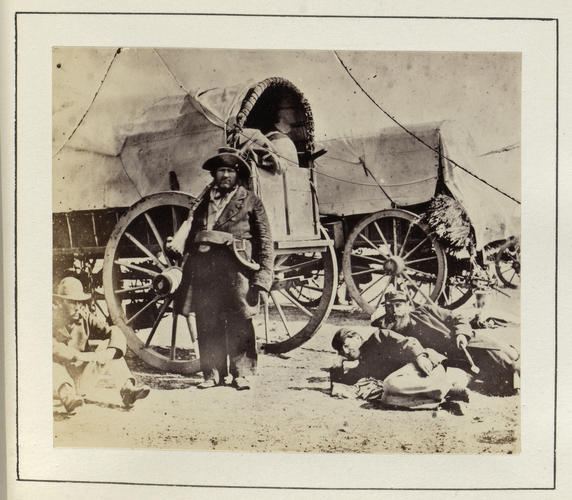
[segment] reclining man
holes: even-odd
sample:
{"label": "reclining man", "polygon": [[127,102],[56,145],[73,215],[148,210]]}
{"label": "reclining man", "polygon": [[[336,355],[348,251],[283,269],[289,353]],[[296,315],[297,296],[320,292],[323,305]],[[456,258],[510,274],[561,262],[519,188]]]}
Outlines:
{"label": "reclining man", "polygon": [[441,362],[446,358],[432,349],[425,349],[418,340],[398,334],[390,330],[380,328],[364,341],[360,334],[344,327],[336,332],[332,341],[332,347],[340,354],[340,358],[330,371],[332,386],[332,396],[343,397],[353,397],[373,401],[378,401],[388,406],[410,409],[436,409],[440,407],[447,408],[458,415],[464,413],[459,402],[469,402],[466,386],[470,377],[460,368],[445,368]]}
{"label": "reclining man", "polygon": [[407,337],[413,337],[424,345],[446,356],[448,365],[468,368],[471,362],[480,369],[479,379],[483,382],[485,391],[495,395],[511,395],[520,388],[520,355],[515,347],[502,342],[489,332],[481,330],[476,332],[471,329],[465,317],[434,305],[425,304],[413,310],[407,301],[407,297],[403,291],[386,293],[384,302],[385,306],[385,314],[381,315],[374,313],[371,324],[383,329],[388,329]]}
{"label": "reclining man", "polygon": [[[90,294],[84,293],[82,283],[75,277],[66,277],[58,284],[53,320],[53,386],[54,396],[61,401],[67,412],[71,413],[84,402],[82,392],[92,390],[106,372],[112,377],[117,387],[121,387],[120,394],[123,404],[128,408],[137,400],[147,397],[150,391],[149,387],[137,384],[125,361],[126,339],[117,326],[109,326],[87,310],[84,302],[90,299]],[[93,339],[104,341],[96,348],[92,343]]]}

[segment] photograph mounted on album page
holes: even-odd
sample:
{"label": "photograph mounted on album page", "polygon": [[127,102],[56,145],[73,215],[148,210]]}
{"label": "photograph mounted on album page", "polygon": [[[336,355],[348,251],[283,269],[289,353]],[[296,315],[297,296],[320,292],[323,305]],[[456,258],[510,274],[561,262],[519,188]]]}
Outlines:
{"label": "photograph mounted on album page", "polygon": [[[36,12],[12,12],[15,129],[2,176],[6,211],[4,241],[8,289],[4,306],[6,322],[7,471],[14,498],[68,491],[132,491],[151,499],[159,487],[173,496],[200,493],[289,495],[295,491],[343,490],[358,496],[361,490],[510,489],[516,494],[556,488],[556,383],[562,375],[557,369],[556,298],[558,83],[558,9],[549,19],[506,17],[370,17],[311,15],[218,15],[206,13]],[[220,32],[237,34],[221,40]]]}

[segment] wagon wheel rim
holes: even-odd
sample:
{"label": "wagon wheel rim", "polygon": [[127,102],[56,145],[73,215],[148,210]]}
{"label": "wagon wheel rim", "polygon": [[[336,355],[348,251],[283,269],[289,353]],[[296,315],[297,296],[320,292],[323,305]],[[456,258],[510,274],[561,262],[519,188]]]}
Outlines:
{"label": "wagon wheel rim", "polygon": [[195,200],[192,196],[178,192],[156,193],[144,198],[130,208],[120,219],[110,237],[104,254],[103,279],[104,294],[111,319],[124,333],[129,347],[136,355],[151,366],[170,372],[189,374],[199,371],[200,367],[197,344],[193,342],[188,321],[177,314],[173,304],[182,276],[183,258],[174,259],[166,254],[165,247],[167,237],[174,235],[179,226],[188,216]]}
{"label": "wagon wheel rim", "polygon": [[[297,302],[305,308],[313,308],[319,306],[323,294],[325,279],[325,271],[323,265],[321,268],[313,269],[311,275],[294,283],[289,287],[282,291],[290,297],[286,297],[293,303]],[[287,266],[292,269],[300,260],[298,255],[288,256],[280,265],[281,268]]]}
{"label": "wagon wheel rim", "polygon": [[343,260],[344,281],[352,298],[365,312],[371,314],[382,305],[384,294],[393,287],[399,287],[405,291],[410,301],[415,303],[434,302],[439,296],[443,288],[447,273],[447,263],[444,250],[425,224],[413,213],[399,209],[382,210],[365,218],[356,225],[349,235],[344,249]]}
{"label": "wagon wheel rim", "polygon": [[[310,252],[299,252],[277,257],[274,272],[275,278],[268,298],[269,304],[269,314],[273,319],[273,331],[269,332],[269,337],[262,342],[262,351],[269,353],[284,353],[298,347],[315,335],[326,319],[334,303],[338,280],[337,262],[332,242],[328,240],[326,245],[320,251]],[[314,279],[318,283],[322,283],[319,300],[315,307],[310,307],[297,300],[295,295],[291,293],[294,288],[305,286]]]}
{"label": "wagon wheel rim", "polygon": [[446,309],[455,309],[466,303],[472,296],[474,291],[474,286],[470,277],[462,277],[452,276],[447,279],[446,285],[443,288],[441,295],[439,298],[439,305]]}
{"label": "wagon wheel rim", "polygon": [[495,267],[497,275],[503,284],[508,288],[517,289],[520,285],[520,242],[516,239],[510,239],[501,246],[495,257]]}

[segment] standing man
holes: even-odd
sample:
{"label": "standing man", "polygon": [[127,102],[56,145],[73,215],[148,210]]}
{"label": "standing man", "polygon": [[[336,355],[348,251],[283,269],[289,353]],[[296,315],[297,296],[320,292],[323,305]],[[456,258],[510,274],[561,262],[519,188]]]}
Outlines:
{"label": "standing man", "polygon": [[[90,294],[84,293],[82,283],[75,277],[66,277],[59,283],[56,295],[53,322],[53,384],[54,396],[61,401],[67,412],[71,413],[84,402],[81,394],[94,388],[103,375],[110,374],[119,390],[124,406],[129,407],[137,400],[147,397],[150,391],[149,387],[137,384],[125,361],[126,341],[120,329],[115,326],[109,326],[86,309],[85,302],[91,298]],[[95,345],[93,341],[102,341],[99,345]]]}
{"label": "standing man", "polygon": [[375,318],[375,312],[372,324],[381,328],[386,328],[405,336],[416,338],[423,346],[431,348],[446,356],[450,363],[467,363],[468,359],[467,352],[481,370],[479,377],[485,384],[488,392],[496,394],[508,395],[519,389],[520,363],[520,356],[516,348],[498,340],[491,334],[485,331],[473,332],[465,317],[434,305],[425,304],[412,310],[403,291],[385,293],[385,315]]}
{"label": "standing man", "polygon": [[222,384],[229,371],[233,378],[232,384],[239,390],[250,389],[251,376],[255,374],[257,359],[254,327],[251,319],[257,313],[260,294],[268,292],[272,283],[273,255],[273,242],[266,213],[261,200],[243,186],[250,176],[250,169],[246,161],[235,151],[225,147],[220,153],[207,161],[202,167],[210,171],[214,180],[195,210],[192,223],[185,247],[190,256],[183,270],[183,280],[177,306],[183,316],[195,311],[201,368],[205,380],[198,387],[205,389]]}

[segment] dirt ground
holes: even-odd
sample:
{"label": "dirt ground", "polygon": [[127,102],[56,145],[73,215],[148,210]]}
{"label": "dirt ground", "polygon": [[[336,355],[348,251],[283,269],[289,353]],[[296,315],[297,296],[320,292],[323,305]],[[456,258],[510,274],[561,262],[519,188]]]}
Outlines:
{"label": "dirt ground", "polygon": [[[444,410],[430,411],[403,411],[380,409],[360,400],[343,400],[330,397],[327,369],[336,357],[330,346],[332,335],[340,325],[351,326],[364,333],[372,331],[364,314],[334,310],[326,323],[312,339],[299,348],[284,355],[260,354],[259,359],[259,375],[252,390],[239,392],[230,387],[219,387],[208,390],[196,389],[201,378],[161,373],[147,367],[132,356],[128,356],[128,363],[137,377],[153,389],[148,398],[137,402],[132,409],[122,409],[118,390],[103,388],[73,415],[67,415],[61,406],[54,406],[54,445],[64,447],[97,447],[251,451],[417,453],[518,453],[520,449],[520,396],[492,397],[478,393],[478,384],[472,384],[471,399],[464,416],[456,416]],[[518,316],[520,296],[513,291],[510,298],[501,296],[497,304],[505,311]],[[496,329],[495,334],[514,344],[519,344],[519,327]]]}

